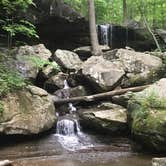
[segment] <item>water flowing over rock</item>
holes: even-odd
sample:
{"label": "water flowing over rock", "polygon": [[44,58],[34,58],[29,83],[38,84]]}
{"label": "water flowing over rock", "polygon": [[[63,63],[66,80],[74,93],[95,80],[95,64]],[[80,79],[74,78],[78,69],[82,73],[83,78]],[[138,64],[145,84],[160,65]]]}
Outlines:
{"label": "water flowing over rock", "polygon": [[35,80],[39,71],[39,67],[35,63],[36,59],[41,59],[41,61],[45,61],[49,59],[51,56],[51,52],[47,49],[46,48],[43,44],[37,44],[39,45],[29,46],[27,45],[16,48],[13,52],[13,53],[16,58],[16,67],[17,69],[25,78]]}
{"label": "water flowing over rock", "polygon": [[128,120],[131,128],[132,134],[136,140],[137,140],[145,146],[149,148],[150,149],[155,150],[155,152],[165,152],[166,150],[166,127],[165,129],[166,123],[166,79],[164,78],[163,78],[143,91],[135,94],[135,96],[130,100],[128,108]]}
{"label": "water flowing over rock", "polygon": [[113,135],[125,133],[127,129],[127,114],[126,109],[120,106],[110,103],[103,103],[103,104],[95,106],[94,108],[92,105],[92,107],[85,109],[81,109],[79,112],[80,119],[81,123],[82,126],[86,128],[96,130],[102,133],[115,134]]}
{"label": "water flowing over rock", "polygon": [[73,52],[65,50],[62,50],[58,49],[55,53],[53,58],[54,58],[57,63],[65,69],[75,71],[76,69],[76,71],[80,69],[82,64],[82,62],[77,54]]}
{"label": "water flowing over rock", "polygon": [[0,118],[0,133],[3,134],[19,134],[26,135],[37,134],[52,128],[56,120],[55,114],[55,110],[53,102],[51,96],[44,90],[34,86],[28,86],[26,89],[9,94],[2,101],[4,109]]}

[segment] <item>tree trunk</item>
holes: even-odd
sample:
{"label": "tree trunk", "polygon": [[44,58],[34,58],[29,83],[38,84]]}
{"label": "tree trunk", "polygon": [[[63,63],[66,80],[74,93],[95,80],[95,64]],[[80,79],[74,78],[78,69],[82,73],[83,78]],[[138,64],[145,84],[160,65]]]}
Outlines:
{"label": "tree trunk", "polygon": [[107,92],[103,93],[95,94],[96,95],[86,96],[76,97],[63,99],[55,100],[54,103],[57,104],[62,104],[66,103],[79,102],[83,101],[87,102],[94,101],[96,100],[109,98],[116,95],[121,95],[129,91],[136,92],[143,90],[149,86],[147,85],[143,86],[128,88],[117,90]]}
{"label": "tree trunk", "polygon": [[97,34],[96,25],[95,13],[94,0],[88,0],[89,4],[89,22],[90,32],[91,46],[92,54],[98,56],[96,55],[101,55],[101,50],[99,46],[98,38]]}
{"label": "tree trunk", "polygon": [[123,0],[123,23],[125,24],[127,20],[127,5],[126,0]]}

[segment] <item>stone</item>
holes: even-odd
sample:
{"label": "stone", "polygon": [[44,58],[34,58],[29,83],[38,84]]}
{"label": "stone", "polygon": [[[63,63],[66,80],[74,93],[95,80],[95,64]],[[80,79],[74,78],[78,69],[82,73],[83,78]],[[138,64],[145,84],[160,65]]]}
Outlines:
{"label": "stone", "polygon": [[115,64],[117,60],[121,65],[126,74],[126,76],[123,80],[120,86],[127,87],[138,85],[141,85],[147,83],[151,83],[153,80],[158,78],[163,67],[163,65],[162,60],[158,57],[152,55],[139,52],[136,52],[132,50],[124,49],[118,49],[106,53],[104,56],[105,59],[112,61],[113,61]]}
{"label": "stone", "polygon": [[135,93],[134,97],[129,101],[128,110],[128,122],[131,129],[131,132],[134,138],[139,142],[146,147],[151,150],[153,150],[156,152],[166,152],[166,127],[165,129],[166,123],[166,78],[163,78],[158,81],[141,92]]}
{"label": "stone", "polygon": [[36,62],[38,59],[42,61],[46,61],[51,57],[51,53],[48,49],[47,50],[43,44],[38,44],[40,45],[29,46],[27,45],[16,48],[13,52],[13,53],[16,58],[15,63],[17,70],[21,73],[24,78],[31,80],[35,80],[37,76],[40,69],[39,66],[37,66]]}
{"label": "stone", "polygon": [[23,56],[37,56],[44,60],[47,60],[51,57],[52,53],[43,45],[45,44],[37,44],[39,45],[29,46],[30,45],[21,46],[17,49],[16,53],[18,54],[16,55]]}
{"label": "stone", "polygon": [[117,134],[121,134],[123,135],[127,130],[127,114],[126,109],[118,105],[116,105],[108,102],[106,103],[102,103],[101,105],[93,106],[89,108],[81,109],[79,110],[79,114],[81,125],[85,128],[92,129],[93,131],[104,132],[104,133],[116,135]]}
{"label": "stone", "polygon": [[61,50],[60,49],[56,50],[56,51],[53,58],[54,58],[57,63],[65,69],[73,71],[76,71],[80,69],[82,65],[82,62],[77,54],[73,52],[65,50]]}
{"label": "stone", "polygon": [[125,73],[123,69],[121,64],[117,62],[115,63],[110,61],[103,58],[103,56],[93,56],[83,63],[82,68],[82,73],[85,78],[95,87],[97,91],[108,91],[113,89],[119,84]]}
{"label": "stone", "polygon": [[157,29],[156,32],[163,40],[166,44],[166,30],[162,29]]}
{"label": "stone", "polygon": [[162,158],[152,158],[152,166],[165,166],[166,164],[166,158],[164,157]]}
{"label": "stone", "polygon": [[40,88],[33,86],[29,85],[27,88],[9,94],[4,98],[2,100],[3,110],[0,116],[0,133],[2,134],[11,135],[15,134],[22,135],[27,135],[38,134],[42,132],[46,131],[53,127],[56,121],[55,110],[53,101],[51,96],[44,90]]}
{"label": "stone", "polygon": [[69,75],[61,72],[49,78],[44,84],[44,90],[45,88],[48,92],[52,93],[59,89],[63,89],[64,85],[64,81],[67,80],[68,76]]}
{"label": "stone", "polygon": [[[84,46],[77,48],[72,51],[76,53],[77,53],[81,59],[82,60],[87,60],[91,55],[92,57],[91,47],[89,46]],[[106,45],[100,45],[100,49],[103,51],[111,50],[110,49],[110,47]]]}

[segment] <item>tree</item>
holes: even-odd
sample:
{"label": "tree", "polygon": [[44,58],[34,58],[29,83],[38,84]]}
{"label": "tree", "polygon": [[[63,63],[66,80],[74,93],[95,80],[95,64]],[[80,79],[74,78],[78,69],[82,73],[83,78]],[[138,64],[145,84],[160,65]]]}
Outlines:
{"label": "tree", "polygon": [[127,18],[127,5],[126,0],[123,0],[123,22],[125,25]]}
{"label": "tree", "polygon": [[34,4],[32,0],[1,0],[0,3],[0,31],[2,31],[6,32],[8,40],[8,47],[11,47],[13,37],[17,34],[23,34],[23,35],[28,37],[31,38],[33,37],[38,38],[37,34],[36,33],[34,25],[25,19],[23,19],[23,16],[26,12],[29,6]]}
{"label": "tree", "polygon": [[92,54],[95,55],[100,55],[101,53],[101,49],[100,49],[97,35],[96,24],[95,13],[94,0],[88,0],[89,4],[89,22],[90,32],[91,44]]}

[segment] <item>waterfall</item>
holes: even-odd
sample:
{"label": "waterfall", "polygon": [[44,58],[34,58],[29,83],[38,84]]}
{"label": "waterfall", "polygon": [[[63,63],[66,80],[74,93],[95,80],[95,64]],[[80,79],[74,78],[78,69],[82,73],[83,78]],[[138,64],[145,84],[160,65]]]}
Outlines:
{"label": "waterfall", "polygon": [[[61,116],[58,116],[58,120],[56,126],[56,132],[55,136],[56,136],[59,142],[64,148],[68,150],[73,151],[80,149],[85,149],[91,147],[93,147],[93,143],[92,145],[91,142],[90,138],[87,137],[86,134],[82,133],[80,129],[80,125],[78,119],[78,117],[76,113],[77,109],[74,107],[72,103],[69,103],[68,106],[69,113],[65,115]],[[65,98],[69,98],[70,95],[68,90],[70,89],[70,88],[66,79],[64,82],[64,88],[62,88],[66,90]]]}
{"label": "waterfall", "polygon": [[67,119],[63,118],[65,119],[62,119],[57,122],[56,133],[60,135],[62,135],[69,136],[74,135],[79,132],[80,132],[80,129],[79,124],[77,120]]}
{"label": "waterfall", "polygon": [[109,24],[105,24],[103,25],[99,25],[100,33],[100,44],[103,45],[109,45],[109,29],[110,25]]}

